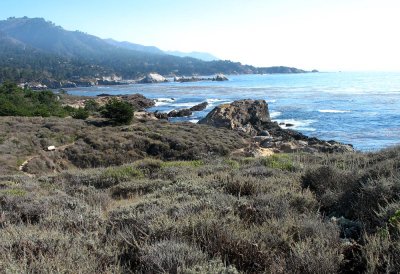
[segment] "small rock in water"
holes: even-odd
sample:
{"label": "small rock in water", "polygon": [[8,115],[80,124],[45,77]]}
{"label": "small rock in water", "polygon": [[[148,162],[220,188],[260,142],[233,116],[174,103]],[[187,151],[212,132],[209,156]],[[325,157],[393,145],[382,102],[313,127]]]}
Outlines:
{"label": "small rock in water", "polygon": [[192,111],[189,109],[181,109],[179,110],[173,110],[168,113],[168,117],[183,117],[190,116],[192,115]]}
{"label": "small rock in water", "polygon": [[192,111],[201,111],[205,109],[208,105],[208,102],[204,102],[202,103],[201,103],[190,108],[189,110]]}

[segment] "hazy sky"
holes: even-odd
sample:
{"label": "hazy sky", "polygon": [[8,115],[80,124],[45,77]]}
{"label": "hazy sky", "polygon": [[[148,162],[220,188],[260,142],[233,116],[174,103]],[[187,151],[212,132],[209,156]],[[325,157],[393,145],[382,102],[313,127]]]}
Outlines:
{"label": "hazy sky", "polygon": [[69,30],[79,30],[105,38],[109,38],[156,46],[164,50],[201,51],[209,52],[221,58],[258,66],[285,65],[308,69],[333,70],[373,70],[400,71],[400,0],[208,0],[147,0],[143,1],[131,0],[96,1],[92,0],[1,0],[0,19],[5,19],[11,16],[43,17]]}

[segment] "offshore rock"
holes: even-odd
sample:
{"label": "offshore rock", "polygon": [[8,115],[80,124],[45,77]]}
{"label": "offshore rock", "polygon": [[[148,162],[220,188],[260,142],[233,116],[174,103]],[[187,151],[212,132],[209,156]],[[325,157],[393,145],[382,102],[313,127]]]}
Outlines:
{"label": "offshore rock", "polygon": [[203,102],[199,104],[194,106],[189,109],[191,111],[201,111],[205,109],[208,105],[208,102]]}
{"label": "offshore rock", "polygon": [[192,111],[189,109],[181,109],[179,110],[173,110],[168,113],[168,117],[185,117],[190,116],[192,115]]}

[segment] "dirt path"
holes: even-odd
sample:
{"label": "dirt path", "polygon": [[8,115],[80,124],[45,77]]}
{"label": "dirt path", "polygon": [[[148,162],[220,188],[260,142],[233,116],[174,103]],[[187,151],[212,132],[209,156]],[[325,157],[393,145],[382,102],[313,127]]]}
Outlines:
{"label": "dirt path", "polygon": [[23,171],[24,172],[28,174],[31,174],[24,171],[24,169],[27,164],[32,160],[41,156],[37,155],[35,156],[29,156],[28,159],[23,162],[19,167],[19,171]]}
{"label": "dirt path", "polygon": [[[20,165],[18,169],[23,172],[30,177],[32,177],[36,175],[25,171],[25,167],[34,159],[41,157],[41,155],[34,155],[32,156],[28,156],[28,158]],[[47,151],[45,152],[63,151],[67,148],[75,144],[75,142],[72,142],[72,143],[60,146],[55,148],[55,150],[51,151]]]}

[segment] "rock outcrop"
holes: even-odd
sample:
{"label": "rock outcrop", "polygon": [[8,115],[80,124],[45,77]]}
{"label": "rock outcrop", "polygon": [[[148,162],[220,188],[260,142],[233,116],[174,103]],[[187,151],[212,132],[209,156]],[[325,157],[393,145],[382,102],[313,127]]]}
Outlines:
{"label": "rock outcrop", "polygon": [[[171,118],[180,117],[184,117],[191,116],[195,111],[199,111],[203,110],[207,107],[208,103],[206,102],[204,102],[187,109],[171,110],[167,115],[167,117]],[[157,113],[162,119],[165,117]]]}
{"label": "rock outcrop", "polygon": [[175,117],[185,117],[190,116],[192,115],[192,111],[189,109],[181,109],[179,110],[173,110],[168,113],[168,117],[174,118]]}
{"label": "rock outcrop", "polygon": [[218,74],[211,80],[216,81],[228,81],[229,79],[223,74]]}
{"label": "rock outcrop", "polygon": [[268,105],[264,100],[244,100],[234,101],[233,103],[220,105],[213,110],[204,118],[197,123],[202,124],[206,124],[218,127],[223,127],[249,134],[253,136],[253,146],[266,149],[276,152],[294,152],[298,151],[309,152],[347,152],[354,151],[353,146],[333,141],[325,141],[315,138],[310,138],[299,132],[289,129],[283,129],[275,122],[271,121],[269,114]]}
{"label": "rock outcrop", "polygon": [[179,82],[183,83],[188,82],[209,81],[226,81],[230,80],[224,75],[222,74],[218,74],[211,78],[199,77],[194,76],[190,77],[186,77],[182,76],[183,77],[174,77],[174,82]]}
{"label": "rock outcrop", "polygon": [[147,98],[141,94],[121,95],[116,95],[104,94],[105,93],[97,95],[98,98],[94,100],[101,106],[106,104],[111,98],[115,98],[119,100],[125,101],[131,104],[133,108],[137,111],[142,111],[155,105],[155,101],[151,99]]}
{"label": "rock outcrop", "polygon": [[99,94],[95,97],[77,96],[72,96],[67,94],[63,94],[61,101],[63,105],[75,108],[81,108],[85,107],[85,104],[88,100],[95,101],[100,107],[103,106],[113,98],[121,101],[125,101],[131,104],[135,111],[142,111],[155,105],[155,101],[144,96],[140,94],[122,95]]}
{"label": "rock outcrop", "polygon": [[189,109],[191,111],[201,111],[205,109],[208,105],[208,102],[203,102],[194,106]]}
{"label": "rock outcrop", "polygon": [[147,98],[141,94],[132,94],[130,95],[123,95],[119,98],[121,98],[121,100],[126,101],[131,104],[134,108],[134,109],[142,111],[143,110],[154,106],[155,105],[155,101],[152,99]]}
{"label": "rock outcrop", "polygon": [[168,120],[168,113],[156,111],[155,110],[154,115],[155,117],[160,120]]}
{"label": "rock outcrop", "polygon": [[137,82],[140,83],[157,83],[168,82],[168,80],[166,78],[159,74],[155,73],[150,73],[147,75],[142,79]]}
{"label": "rock outcrop", "polygon": [[61,88],[76,88],[77,86],[77,84],[73,82],[69,81],[61,81]]}
{"label": "rock outcrop", "polygon": [[215,108],[204,118],[197,123],[202,124],[206,124],[218,127],[224,127],[229,129],[236,130],[255,135],[262,130],[262,123],[271,122],[267,103],[263,100],[249,100],[242,100],[227,104],[223,104]]}
{"label": "rock outcrop", "polygon": [[195,82],[208,80],[208,78],[200,78],[196,77],[192,76],[194,77],[174,77],[174,82],[182,82],[180,83],[189,82]]}

